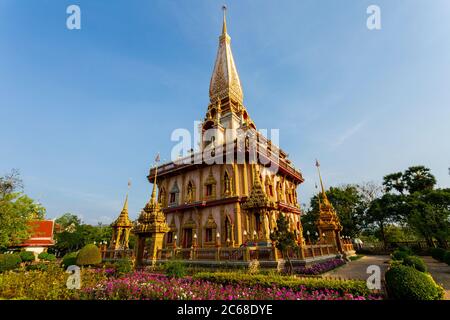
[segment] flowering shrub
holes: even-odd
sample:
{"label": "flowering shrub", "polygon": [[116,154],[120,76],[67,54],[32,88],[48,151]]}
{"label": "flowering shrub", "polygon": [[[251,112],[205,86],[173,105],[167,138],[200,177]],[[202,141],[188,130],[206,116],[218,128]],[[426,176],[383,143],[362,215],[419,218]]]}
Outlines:
{"label": "flowering shrub", "polygon": [[334,269],[345,264],[345,261],[341,259],[334,259],[318,263],[311,266],[305,267],[303,266],[294,268],[294,272],[298,274],[309,275],[318,275]]}
{"label": "flowering shrub", "polygon": [[170,278],[164,275],[141,272],[136,272],[118,279],[112,279],[101,282],[95,286],[83,290],[85,297],[90,299],[121,300],[149,299],[166,300],[355,300],[380,299],[380,296],[372,295],[365,296],[348,293],[342,293],[333,289],[312,290],[302,285],[295,289],[277,286],[276,284],[269,286],[258,285],[250,286],[243,284],[229,284],[225,285],[215,282],[190,278]]}
{"label": "flowering shrub", "polygon": [[193,276],[194,279],[203,280],[218,283],[224,285],[230,284],[233,285],[243,285],[251,287],[258,285],[266,287],[271,287],[274,285],[281,287],[290,288],[294,290],[294,291],[303,286],[311,290],[324,290],[328,289],[340,292],[342,294],[349,293],[356,296],[369,296],[372,292],[368,289],[365,281],[357,280],[345,280],[314,278],[298,278],[297,276],[267,275],[257,274],[259,275],[252,275],[236,272],[203,272]]}
{"label": "flowering shrub", "polygon": [[[22,269],[17,271],[8,271],[0,275],[0,299],[19,299],[48,300],[77,299],[82,299],[80,290],[73,290],[67,289],[66,284],[69,274],[65,273],[65,269],[61,268],[55,263],[46,263],[46,271],[40,270],[26,270]],[[96,272],[90,269],[82,269],[81,274],[81,281],[82,287],[91,287],[107,278],[104,272]]]}

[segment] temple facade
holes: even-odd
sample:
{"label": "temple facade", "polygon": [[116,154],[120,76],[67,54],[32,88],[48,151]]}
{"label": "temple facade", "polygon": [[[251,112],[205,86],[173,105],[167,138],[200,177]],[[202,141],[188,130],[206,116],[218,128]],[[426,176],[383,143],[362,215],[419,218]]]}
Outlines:
{"label": "temple facade", "polygon": [[310,256],[339,254],[336,245],[321,249],[308,248],[304,240],[300,217],[301,213],[297,195],[297,188],[304,181],[301,171],[295,168],[284,151],[258,131],[243,102],[243,91],[231,48],[231,39],[227,31],[226,15],[224,10],[222,31],[209,88],[209,101],[204,118],[199,128],[201,139],[198,150],[191,149],[188,154],[172,162],[155,165],[149,172],[148,179],[153,185],[152,195],[132,228],[137,237],[137,262],[147,259],[156,260],[165,260],[181,252],[181,258],[193,260],[238,260],[247,261],[252,258],[249,247],[254,249],[260,259],[277,260],[277,253],[269,235],[276,227],[276,219],[283,214],[289,223],[289,229],[295,234],[299,248],[295,258],[303,261]]}
{"label": "temple facade", "polygon": [[[217,246],[238,247],[247,241],[257,242],[261,245],[270,245],[270,233],[275,227],[277,216],[282,213],[286,215],[293,231],[301,237],[300,209],[297,200],[297,187],[304,181],[301,172],[293,167],[285,153],[276,146],[271,146],[271,153],[276,147],[278,167],[275,173],[265,164],[248,159],[248,146],[244,144],[240,150],[247,154],[247,158],[239,164],[236,160],[240,145],[232,148],[234,159],[233,163],[221,160],[222,164],[208,164],[204,161],[177,165],[172,162],[158,166],[158,178],[157,183],[159,191],[158,201],[165,215],[169,230],[165,236],[163,244],[164,248],[173,247],[190,248],[194,245],[200,248]],[[226,133],[228,129],[238,129],[245,135],[265,139],[256,130],[256,125],[251,119],[243,103],[243,91],[231,49],[231,39],[227,32],[226,18],[224,13],[222,33],[219,38],[219,46],[210,84],[209,95],[210,101],[200,130],[204,138],[201,152],[212,147],[219,157],[223,157],[228,144],[233,144],[236,140],[236,136]],[[156,169],[152,169],[148,177],[149,181],[154,183]],[[259,156],[268,155],[265,151],[257,150]],[[211,137],[206,137],[207,130],[213,133]]]}

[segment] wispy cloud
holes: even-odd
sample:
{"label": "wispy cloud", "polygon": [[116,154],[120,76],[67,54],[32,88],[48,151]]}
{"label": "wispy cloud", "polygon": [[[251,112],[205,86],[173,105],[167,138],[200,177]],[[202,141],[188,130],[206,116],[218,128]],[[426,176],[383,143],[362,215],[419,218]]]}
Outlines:
{"label": "wispy cloud", "polygon": [[333,150],[337,148],[343,144],[346,141],[353,136],[365,125],[366,121],[367,120],[362,120],[357,123],[348,129],[336,139],[332,145]]}

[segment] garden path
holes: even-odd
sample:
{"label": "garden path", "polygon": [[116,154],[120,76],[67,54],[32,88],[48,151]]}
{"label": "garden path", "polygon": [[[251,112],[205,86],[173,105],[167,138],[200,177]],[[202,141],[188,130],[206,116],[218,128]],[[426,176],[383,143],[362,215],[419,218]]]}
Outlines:
{"label": "garden path", "polygon": [[429,256],[425,256],[423,259],[427,265],[429,274],[431,274],[435,281],[443,286],[445,290],[445,300],[450,300],[450,267],[445,263],[440,262],[436,260]]}
{"label": "garden path", "polygon": [[365,256],[355,261],[351,261],[345,265],[339,268],[335,269],[323,274],[323,277],[341,279],[347,279],[366,280],[371,275],[367,273],[367,268],[371,265],[376,265],[380,267],[381,271],[381,279],[384,279],[384,275],[388,267],[388,262],[390,259],[390,257],[386,255],[371,255],[369,256]]}

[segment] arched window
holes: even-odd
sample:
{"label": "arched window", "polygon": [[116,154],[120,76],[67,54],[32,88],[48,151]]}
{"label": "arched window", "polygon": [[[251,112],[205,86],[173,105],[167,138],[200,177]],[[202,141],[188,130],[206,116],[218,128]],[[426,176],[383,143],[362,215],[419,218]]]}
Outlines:
{"label": "arched window", "polygon": [[178,182],[175,182],[170,192],[169,199],[169,205],[177,205],[179,200],[179,189],[177,183]]}

